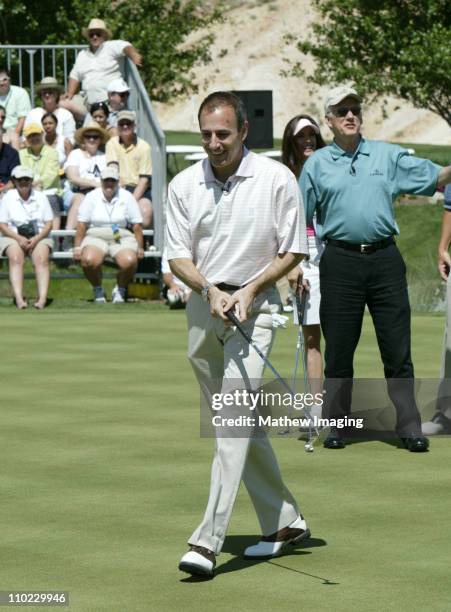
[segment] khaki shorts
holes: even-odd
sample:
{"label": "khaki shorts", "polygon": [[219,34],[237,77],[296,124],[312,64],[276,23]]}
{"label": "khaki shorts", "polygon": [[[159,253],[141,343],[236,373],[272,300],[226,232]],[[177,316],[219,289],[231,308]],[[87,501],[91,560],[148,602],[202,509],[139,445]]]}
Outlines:
{"label": "khaki shorts", "polygon": [[138,244],[133,233],[125,229],[120,230],[121,237],[119,242],[116,242],[113,237],[112,229],[108,227],[104,227],[102,228],[89,228],[86,235],[81,244],[81,249],[88,246],[92,246],[97,248],[104,254],[114,258],[118,253],[124,250],[131,250],[137,254],[138,248]]}
{"label": "khaki shorts", "polygon": [[[0,237],[0,255],[5,255],[7,248],[12,245],[18,244],[16,240],[12,238],[8,237]],[[51,252],[53,250],[54,246],[53,240],[50,238],[44,238],[37,244],[44,244],[48,246]]]}

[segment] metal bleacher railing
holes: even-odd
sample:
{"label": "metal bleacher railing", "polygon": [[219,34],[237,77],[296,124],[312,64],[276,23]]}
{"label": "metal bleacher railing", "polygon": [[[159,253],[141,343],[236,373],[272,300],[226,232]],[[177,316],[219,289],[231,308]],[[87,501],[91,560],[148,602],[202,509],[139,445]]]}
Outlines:
{"label": "metal bleacher railing", "polygon": [[[152,155],[152,193],[154,216],[153,242],[154,246],[152,252],[149,256],[160,257],[163,248],[164,232],[164,216],[166,193],[166,155],[165,136],[159,124],[138,70],[129,58],[124,58],[122,69],[124,77],[130,88],[129,108],[135,110],[137,114],[137,127],[138,135],[150,143]],[[36,83],[46,76],[53,76],[63,83],[66,89],[71,68],[78,54],[87,45],[0,45],[0,65],[6,66],[12,73],[12,83],[28,89],[33,106]]]}

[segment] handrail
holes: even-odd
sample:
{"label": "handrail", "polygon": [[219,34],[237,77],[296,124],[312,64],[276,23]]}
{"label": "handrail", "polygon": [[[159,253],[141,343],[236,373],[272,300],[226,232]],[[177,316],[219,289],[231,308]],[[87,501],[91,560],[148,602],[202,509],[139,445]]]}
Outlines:
{"label": "handrail", "polygon": [[126,80],[130,88],[130,100],[129,105],[137,112],[138,133],[145,140],[149,141],[151,145],[152,165],[152,193],[154,224],[154,243],[159,251],[163,251],[164,237],[165,207],[167,186],[166,181],[166,145],[165,136],[158,122],[156,115],[153,110],[151,102],[135,64],[127,56],[124,63]]}
{"label": "handrail", "polygon": [[[123,64],[124,77],[130,88],[129,107],[137,112],[137,131],[139,136],[150,143],[152,159],[152,195],[154,215],[154,244],[158,256],[163,251],[166,192],[166,159],[165,136],[161,128],[138,70],[129,58],[125,56]],[[6,52],[6,65],[9,70],[15,64],[18,69],[18,85],[29,89],[31,100],[34,101],[35,87],[35,82],[47,76],[57,77],[57,72],[61,70],[57,62],[57,55],[63,54],[62,79],[67,90],[68,75],[79,51],[85,49],[88,45],[0,45],[0,56]],[[73,61],[69,64],[69,58],[73,53]],[[25,76],[28,63],[28,78]]]}

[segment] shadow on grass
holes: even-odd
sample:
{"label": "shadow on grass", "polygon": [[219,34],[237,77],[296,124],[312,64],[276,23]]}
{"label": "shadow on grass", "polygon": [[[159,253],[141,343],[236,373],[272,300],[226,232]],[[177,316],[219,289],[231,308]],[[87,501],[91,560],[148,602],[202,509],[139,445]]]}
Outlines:
{"label": "shadow on grass", "polygon": [[[293,572],[322,581],[322,584],[331,585],[340,584],[325,577],[316,575],[287,566],[283,562],[284,557],[299,557],[311,554],[311,552],[305,549],[327,546],[327,542],[319,538],[310,538],[301,542],[296,546],[291,549],[287,549],[284,554],[279,557],[271,558],[263,558],[249,559],[242,557],[243,551],[249,546],[254,544],[259,540],[259,536],[246,535],[242,536],[230,536],[226,538],[222,551],[235,556],[216,568],[215,572],[215,576],[237,571],[245,570],[262,563],[269,563],[283,570]],[[212,579],[212,577],[191,576],[180,580],[181,582],[188,583],[204,582]]]}

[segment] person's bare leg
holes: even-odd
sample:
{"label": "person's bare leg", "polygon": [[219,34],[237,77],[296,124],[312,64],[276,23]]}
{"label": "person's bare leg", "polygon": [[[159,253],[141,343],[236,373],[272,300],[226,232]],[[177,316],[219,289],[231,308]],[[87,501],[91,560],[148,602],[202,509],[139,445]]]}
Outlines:
{"label": "person's bare leg", "polygon": [[119,268],[117,276],[117,283],[119,287],[126,287],[133,279],[137,266],[137,257],[134,251],[127,249],[125,250],[121,251],[116,255],[115,260]]}
{"label": "person's bare leg", "polygon": [[81,265],[87,279],[94,288],[102,285],[102,265],[104,258],[103,252],[98,248],[91,246],[87,246],[83,248],[81,259]]}
{"label": "person's bare leg", "polygon": [[143,228],[149,228],[152,223],[152,213],[153,213],[151,201],[147,198],[139,198],[138,203],[143,219]]}
{"label": "person's bare leg", "polygon": [[49,265],[49,253],[50,251],[48,246],[39,242],[33,250],[31,257],[35,271],[36,280],[38,292],[38,298],[34,305],[38,309],[44,309],[47,301],[50,278]]}
{"label": "person's bare leg", "polygon": [[311,394],[322,393],[323,363],[321,352],[321,330],[320,325],[304,325],[302,328],[304,336],[305,351],[305,355],[307,367],[307,373],[311,388]]}
{"label": "person's bare leg", "polygon": [[6,251],[9,263],[9,277],[17,308],[22,309],[27,308],[27,303],[23,297],[23,270],[25,254],[19,244],[9,245]]}
{"label": "person's bare leg", "polygon": [[78,209],[85,196],[79,193],[76,193],[73,198],[70,207],[68,211],[66,225],[66,229],[75,229],[77,224]]}

